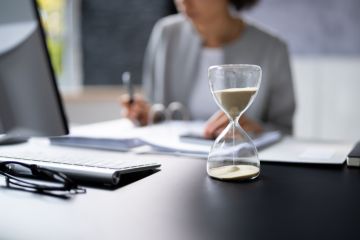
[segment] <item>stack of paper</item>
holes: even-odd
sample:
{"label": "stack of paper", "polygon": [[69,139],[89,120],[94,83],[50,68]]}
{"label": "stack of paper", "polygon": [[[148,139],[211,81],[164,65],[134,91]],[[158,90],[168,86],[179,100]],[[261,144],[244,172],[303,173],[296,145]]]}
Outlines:
{"label": "stack of paper", "polygon": [[[210,149],[213,142],[208,140],[194,142],[182,141],[180,136],[190,133],[193,135],[201,135],[203,131],[204,122],[188,122],[178,121],[143,127],[136,127],[128,119],[119,120],[83,126],[71,129],[71,135],[64,137],[51,139],[52,144],[67,146],[92,148],[108,150],[133,152],[140,154],[151,154],[149,153],[176,155],[203,158],[207,158]],[[343,164],[353,144],[353,143],[298,139],[290,137],[282,138],[280,132],[268,132],[254,138],[254,143],[260,151],[259,155],[260,161],[301,163],[334,164]],[[267,148],[264,147],[273,145]]]}
{"label": "stack of paper", "polygon": [[[72,129],[70,136],[51,139],[52,144],[67,146],[92,148],[108,150],[123,151],[131,151],[137,153],[148,153],[167,154],[206,158],[213,142],[206,139],[203,144],[196,144],[180,140],[180,136],[186,133],[202,134],[204,126],[204,122],[196,122],[176,121],[166,122],[161,124],[144,127],[135,127],[129,120],[124,119],[102,123],[89,125]],[[281,136],[279,132],[270,132],[259,136],[254,142],[258,149],[280,140]]]}

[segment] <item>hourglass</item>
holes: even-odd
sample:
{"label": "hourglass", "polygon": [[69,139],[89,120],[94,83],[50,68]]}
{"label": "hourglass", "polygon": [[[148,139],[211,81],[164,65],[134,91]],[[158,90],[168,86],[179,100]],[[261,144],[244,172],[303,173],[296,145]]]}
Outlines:
{"label": "hourglass", "polygon": [[252,65],[237,64],[235,65],[225,65],[213,66],[209,68],[209,83],[211,92],[215,101],[222,111],[226,114],[229,119],[229,124],[216,139],[208,155],[207,170],[209,176],[222,180],[243,180],[256,178],[260,172],[260,163],[256,147],[251,139],[245,131],[240,127],[239,120],[242,115],[251,104],[255,98],[260,85],[262,72],[260,66]]}

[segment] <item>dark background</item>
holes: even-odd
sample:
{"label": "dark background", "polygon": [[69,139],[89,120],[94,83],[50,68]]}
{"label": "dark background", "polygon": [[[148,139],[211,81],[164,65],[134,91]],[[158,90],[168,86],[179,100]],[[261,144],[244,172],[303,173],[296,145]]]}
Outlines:
{"label": "dark background", "polygon": [[131,71],[133,81],[136,83],[141,83],[142,67],[142,61],[147,42],[153,26],[158,19],[165,16],[176,12],[174,5],[172,0],[157,0],[153,1],[145,0],[137,0],[133,1],[125,0],[108,0],[104,1],[96,0],[88,0],[82,1],[81,12],[81,36],[83,49],[84,81],[86,85],[121,84],[121,75],[123,71]]}
{"label": "dark background", "polygon": [[[121,84],[121,73],[125,71],[131,71],[134,83],[141,83],[143,57],[147,42],[154,24],[159,18],[176,12],[174,7],[173,0],[157,0],[153,1],[143,0],[128,1],[124,0],[87,0],[82,2],[81,15],[84,74],[84,84],[89,85],[108,85]],[[259,4],[254,9],[244,13],[247,19],[275,33],[287,42],[292,56],[323,57],[331,56],[352,57],[360,56],[360,0],[260,0]]]}

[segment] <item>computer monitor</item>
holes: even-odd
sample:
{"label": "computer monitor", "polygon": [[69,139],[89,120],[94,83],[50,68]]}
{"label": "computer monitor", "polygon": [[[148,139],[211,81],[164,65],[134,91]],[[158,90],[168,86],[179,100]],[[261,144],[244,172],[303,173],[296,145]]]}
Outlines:
{"label": "computer monitor", "polygon": [[68,134],[68,127],[64,111],[58,90],[56,84],[54,72],[50,62],[49,54],[46,47],[44,31],[41,24],[37,6],[35,0],[1,0],[0,3],[0,144],[6,144],[22,142],[31,137],[42,136],[56,136]]}

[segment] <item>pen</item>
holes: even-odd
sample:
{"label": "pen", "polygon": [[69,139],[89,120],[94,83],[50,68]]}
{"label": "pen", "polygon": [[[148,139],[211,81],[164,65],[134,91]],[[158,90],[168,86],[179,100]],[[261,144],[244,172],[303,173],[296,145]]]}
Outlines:
{"label": "pen", "polygon": [[126,87],[128,92],[129,98],[129,102],[131,105],[134,101],[134,95],[133,88],[131,80],[131,76],[130,72],[123,72],[122,77],[122,81],[123,83]]}

